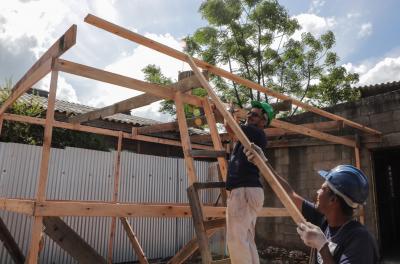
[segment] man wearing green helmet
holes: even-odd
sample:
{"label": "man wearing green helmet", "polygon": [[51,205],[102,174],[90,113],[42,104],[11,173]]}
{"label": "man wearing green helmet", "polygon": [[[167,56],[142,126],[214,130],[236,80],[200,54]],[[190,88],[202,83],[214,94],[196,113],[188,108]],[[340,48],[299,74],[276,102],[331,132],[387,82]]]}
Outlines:
{"label": "man wearing green helmet", "polygon": [[[231,263],[236,264],[252,263],[259,264],[259,258],[255,242],[255,225],[258,212],[261,210],[264,200],[264,192],[260,181],[258,168],[248,160],[244,152],[243,145],[239,142],[236,143],[230,157],[226,187],[229,192],[227,204],[227,242],[230,255]],[[269,104],[263,102],[251,101],[252,108],[247,115],[246,123],[241,128],[250,141],[262,149],[266,149],[267,140],[264,130],[271,122],[275,115],[273,109]],[[227,133],[232,133],[231,129],[226,124]]]}

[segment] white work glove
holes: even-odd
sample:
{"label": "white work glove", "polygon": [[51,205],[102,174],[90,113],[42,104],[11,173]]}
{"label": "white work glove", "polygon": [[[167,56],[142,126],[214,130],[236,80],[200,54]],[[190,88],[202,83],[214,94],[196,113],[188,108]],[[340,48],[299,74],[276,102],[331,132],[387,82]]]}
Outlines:
{"label": "white work glove", "polygon": [[297,231],[303,241],[306,245],[310,247],[315,248],[319,251],[318,252],[322,249],[324,245],[328,243],[328,241],[321,229],[317,226],[309,222],[304,223],[300,223],[297,228]]}
{"label": "white work glove", "polygon": [[251,143],[251,149],[248,149],[244,148],[243,152],[244,152],[247,157],[247,158],[250,162],[254,163],[255,152],[259,154],[265,163],[266,162],[269,160],[265,157],[264,153],[260,147],[253,143]]}

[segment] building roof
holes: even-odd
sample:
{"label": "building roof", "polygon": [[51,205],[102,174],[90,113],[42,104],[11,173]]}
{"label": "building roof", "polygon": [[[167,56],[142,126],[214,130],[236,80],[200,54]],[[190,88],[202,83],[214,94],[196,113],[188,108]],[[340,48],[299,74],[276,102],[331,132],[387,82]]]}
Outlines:
{"label": "building roof", "polygon": [[[55,107],[55,111],[57,112],[66,114],[66,116],[77,115],[92,111],[98,109],[98,108],[93,107],[81,104],[74,103],[62,100],[56,100]],[[102,118],[102,120],[121,123],[131,124],[137,126],[144,126],[158,124],[162,122],[146,118],[119,113],[118,113],[111,116]],[[33,102],[37,103],[46,110],[48,102],[45,91],[41,91],[37,95],[29,93],[24,94],[17,100],[29,104]],[[4,90],[0,91],[1,92],[5,92]]]}
{"label": "building roof", "polygon": [[394,81],[392,82],[382,83],[370,85],[362,86],[356,88],[359,89],[361,93],[361,98],[369,97],[372,96],[393,91],[398,90],[400,89],[400,81]]}

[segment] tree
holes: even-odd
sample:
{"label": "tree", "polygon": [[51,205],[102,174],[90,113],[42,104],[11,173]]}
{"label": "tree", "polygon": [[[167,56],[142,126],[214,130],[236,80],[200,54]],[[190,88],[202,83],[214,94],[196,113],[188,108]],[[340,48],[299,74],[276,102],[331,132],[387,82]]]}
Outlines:
{"label": "tree", "polygon": [[[272,0],[209,0],[202,3],[199,10],[203,17],[210,25],[197,29],[193,35],[185,38],[187,52],[215,65],[225,65],[231,72],[265,86],[318,106],[324,106],[355,99],[357,98],[357,91],[350,86],[358,81],[358,75],[348,73],[343,67],[337,66],[339,58],[332,50],[336,40],[331,30],[317,38],[310,33],[303,33],[300,40],[293,39],[294,32],[300,29],[298,22],[289,16],[285,8],[276,1]],[[224,101],[235,101],[241,107],[250,100],[268,100],[267,96],[238,85],[233,82],[229,83],[224,79],[217,76],[210,76]]]}
{"label": "tree", "polygon": [[[168,85],[174,83],[171,79],[163,75],[160,68],[154,64],[151,64],[142,69],[142,71],[144,74],[145,80],[152,83],[163,85]],[[164,100],[161,102],[161,106],[159,110],[161,112],[167,113],[175,117],[176,113],[175,104],[173,100]],[[197,117],[203,114],[201,109],[198,107],[185,104],[184,103],[185,117],[190,118]],[[200,87],[199,88],[195,88],[191,90],[192,95],[203,97],[207,95],[206,89]]]}

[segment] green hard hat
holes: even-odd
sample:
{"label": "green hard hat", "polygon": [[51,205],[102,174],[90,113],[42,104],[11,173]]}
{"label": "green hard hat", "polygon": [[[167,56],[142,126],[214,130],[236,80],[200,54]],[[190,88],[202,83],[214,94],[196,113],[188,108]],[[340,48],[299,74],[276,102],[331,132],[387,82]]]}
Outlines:
{"label": "green hard hat", "polygon": [[268,115],[268,124],[266,125],[269,125],[271,121],[275,118],[275,113],[272,106],[269,104],[265,102],[253,101],[251,101],[251,106],[254,108],[258,108],[262,109],[262,111]]}

